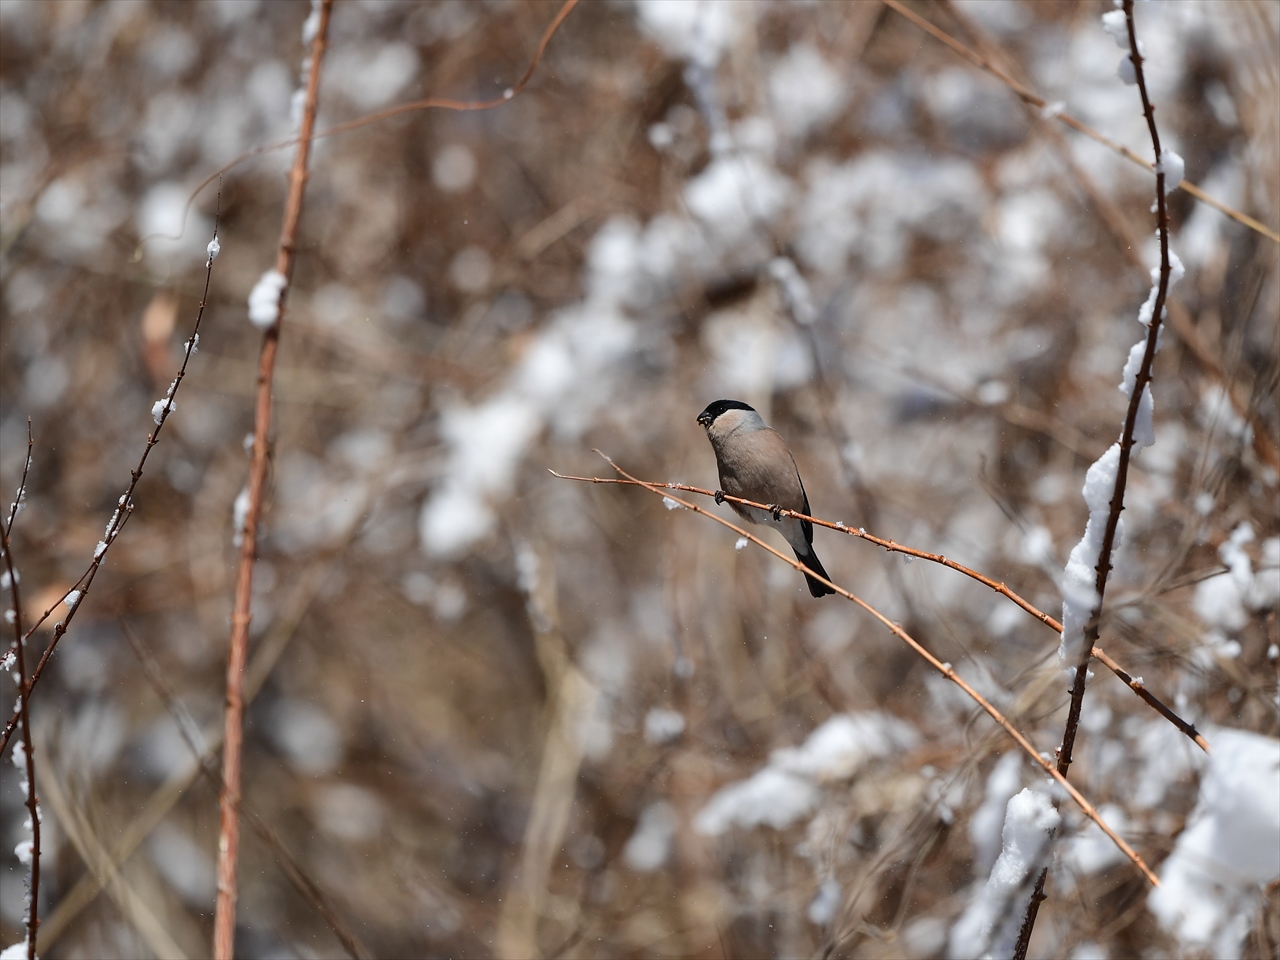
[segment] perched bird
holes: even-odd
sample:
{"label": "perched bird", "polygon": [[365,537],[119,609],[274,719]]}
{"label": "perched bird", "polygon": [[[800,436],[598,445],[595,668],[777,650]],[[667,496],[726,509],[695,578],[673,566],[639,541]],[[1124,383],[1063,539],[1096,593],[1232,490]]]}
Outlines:
{"label": "perched bird", "polygon": [[[716,496],[717,503],[723,503],[725,494],[769,505],[772,511],[731,503],[733,509],[751,523],[768,522],[783,535],[802,564],[814,573],[830,579],[812,548],[813,530],[810,521],[780,516],[783,509],[810,514],[809,503],[792,454],[780,434],[769,427],[752,407],[742,401],[723,399],[712,402],[696,418],[704,428],[715,452],[721,489]],[[834,593],[830,587],[806,574],[809,590],[814,598]]]}

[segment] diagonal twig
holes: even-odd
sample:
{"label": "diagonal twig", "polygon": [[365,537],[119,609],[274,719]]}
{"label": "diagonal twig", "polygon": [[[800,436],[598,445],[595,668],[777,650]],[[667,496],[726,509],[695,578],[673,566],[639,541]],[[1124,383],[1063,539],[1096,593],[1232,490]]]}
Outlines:
{"label": "diagonal twig", "polygon": [[[1098,637],[1107,581],[1112,568],[1112,555],[1124,500],[1138,414],[1152,377],[1152,367],[1157,349],[1171,273],[1167,203],[1163,168],[1156,166],[1157,219],[1161,254],[1158,285],[1152,313],[1148,325],[1143,357],[1130,396],[1119,445],[1119,456],[1114,487],[1095,571],[1095,598],[1084,632],[1084,641],[1072,686],[1068,717],[1058,761],[1058,770],[1065,774],[1070,765],[1085,690],[1088,662]],[[1159,136],[1147,90],[1134,26],[1132,0],[1125,0],[1125,11],[1133,65],[1156,156],[1162,157]]]}
{"label": "diagonal twig", "polygon": [[[129,483],[106,527],[103,539],[97,545],[90,565],[68,590],[53,604],[21,635],[23,640],[29,639],[60,605],[75,595],[65,618],[55,625],[53,635],[31,675],[22,688],[24,700],[29,697],[40,678],[59,641],[66,633],[111,548],[117,540],[131,516],[134,508],[134,493],[141,479],[149,455],[158,442],[167,419],[176,407],[176,398],[184,380],[192,357],[198,349],[200,324],[204,316],[210,288],[213,262],[218,250],[218,221],[221,197],[219,193],[213,237],[208,249],[204,287],[190,338],[185,344],[182,364],[164,399],[152,409],[157,424],[148,437],[138,463],[131,471]],[[15,710],[5,725],[0,741],[0,754],[6,749],[18,721],[18,711]],[[8,519],[11,527],[13,515]]]}
{"label": "diagonal twig", "polygon": [[961,677],[950,664],[939,660],[901,627],[859,597],[827,578],[808,570],[797,560],[787,556],[735,524],[691,502],[672,495],[668,486],[637,480],[600,451],[596,451],[622,476],[648,491],[669,499],[680,506],[711,519],[731,530],[803,573],[812,576],[867,612],[907,645],[934,669],[959,687],[1011,737],[1036,765],[1060,784],[1090,820],[1097,824],[1153,886],[1159,886],[1158,879],[1139,854],[1104,821],[1094,806],[1047,760],[1034,747],[1000,711]]}
{"label": "diagonal twig", "polygon": [[[890,552],[895,552],[940,564],[978,581],[1011,601],[1033,617],[1060,634],[1063,625],[1050,615],[1040,610],[1005,584],[994,580],[941,554],[925,552],[869,533],[864,528],[853,528],[840,523],[781,508],[779,515],[792,517],[873,543]],[[1211,752],[1210,745],[1194,725],[1183,719],[1148,690],[1143,682],[1126,671],[1095,642],[1093,654],[1136,694],[1206,752]],[[565,475],[551,471],[557,478],[584,482],[658,487],[714,497],[714,491],[690,485],[673,483],[648,483],[639,480]],[[722,499],[772,512],[774,506],[724,494]]]}

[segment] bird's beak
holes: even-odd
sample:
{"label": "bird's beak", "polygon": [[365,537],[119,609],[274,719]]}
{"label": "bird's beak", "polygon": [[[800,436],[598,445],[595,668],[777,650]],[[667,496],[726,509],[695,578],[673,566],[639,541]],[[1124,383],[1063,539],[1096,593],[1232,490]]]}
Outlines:
{"label": "bird's beak", "polygon": [[703,413],[696,418],[696,422],[700,425],[706,427],[711,422],[711,418],[707,415]]}

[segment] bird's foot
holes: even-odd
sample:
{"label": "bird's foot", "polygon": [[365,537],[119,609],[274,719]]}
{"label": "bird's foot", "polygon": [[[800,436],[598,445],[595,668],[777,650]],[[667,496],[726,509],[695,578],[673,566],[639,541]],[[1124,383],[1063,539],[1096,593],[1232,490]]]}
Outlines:
{"label": "bird's foot", "polygon": [[781,514],[782,510],[781,506],[776,504],[770,504],[768,507],[772,514],[775,522],[779,522],[782,518]]}
{"label": "bird's foot", "polygon": [[717,505],[723,504],[725,500],[725,494],[723,490],[716,490],[714,495],[714,499]]}

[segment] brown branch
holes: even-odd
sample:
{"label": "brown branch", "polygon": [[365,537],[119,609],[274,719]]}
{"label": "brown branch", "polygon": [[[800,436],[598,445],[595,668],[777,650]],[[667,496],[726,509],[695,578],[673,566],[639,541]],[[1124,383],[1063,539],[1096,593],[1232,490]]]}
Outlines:
{"label": "brown branch", "polygon": [[[1112,555],[1124,499],[1138,413],[1150,381],[1170,279],[1169,231],[1163,168],[1157,164],[1156,180],[1157,218],[1161,255],[1159,279],[1152,314],[1149,321],[1143,358],[1132,389],[1121,436],[1116,478],[1095,571],[1095,599],[1084,632],[1084,639],[1071,689],[1071,698],[1063,741],[1058,760],[1058,770],[1065,775],[1071,763],[1086,684],[1088,663],[1098,637],[1107,581],[1112,568]],[[1156,157],[1160,159],[1162,155],[1153,109],[1148,94],[1134,26],[1132,0],[1125,0],[1124,6],[1131,50],[1130,54]]]}
{"label": "brown branch", "polygon": [[[1085,627],[1072,684],[1067,719],[1056,768],[1064,778],[1070,766],[1081,714],[1090,661],[1099,633],[1107,580],[1112,568],[1112,556],[1124,498],[1138,412],[1148,389],[1170,282],[1169,220],[1165,186],[1164,159],[1152,106],[1146,86],[1141,53],[1136,33],[1132,0],[1122,0],[1132,65],[1155,155],[1157,227],[1161,254],[1158,282],[1151,314],[1147,321],[1147,333],[1142,362],[1134,380],[1119,445],[1119,454],[1113,491],[1095,569],[1094,597]],[[1047,867],[1038,878],[1026,909],[1017,945],[1017,955],[1024,959],[1044,895]],[[1064,634],[1064,652],[1067,648],[1067,639]]]}
{"label": "brown branch", "polygon": [[[800,561],[787,556],[733,523],[691,502],[672,495],[672,485],[646,483],[632,476],[602,453],[596,451],[621,475],[634,483],[687,509],[711,519],[738,534],[799,571],[818,580],[871,615],[908,646],[934,669],[959,687],[1011,737],[1035,763],[1062,786],[1089,819],[1097,824],[1153,886],[1159,886],[1158,879],[1137,852],[1102,819],[1093,805],[1047,760],[1033,746],[1000,711],[957,674],[951,664],[940,661],[901,627],[859,597],[827,578],[808,570]],[[556,474],[561,479],[580,479]]]}
{"label": "brown branch", "polygon": [[22,609],[18,573],[12,558],[11,535],[18,511],[24,499],[32,458],[33,439],[28,419],[28,450],[19,486],[6,523],[0,527],[0,551],[12,605],[5,618],[11,619],[15,638],[15,654],[19,694],[17,710],[20,718],[21,737],[26,785],[26,802],[31,832],[29,888],[25,921],[28,960],[36,960],[39,898],[40,820],[36,787],[33,746],[30,721],[28,688],[26,682],[25,641],[22,631]]}
{"label": "brown branch", "polygon": [[231,960],[234,950],[235,918],[239,840],[238,810],[240,805],[244,698],[243,688],[251,613],[251,592],[258,531],[266,482],[274,367],[293,267],[298,224],[302,209],[312,137],[317,111],[322,59],[334,0],[321,0],[319,21],[311,46],[307,70],[307,87],[298,145],[291,174],[275,268],[284,281],[277,298],[275,321],[263,332],[257,379],[253,444],[248,491],[248,507],[243,528],[236,582],[226,680],[225,726],[217,872],[217,893],[213,947],[214,960]]}
{"label": "brown branch", "polygon": [[[1043,111],[1049,105],[1046,100],[996,66],[896,0],[880,0],[887,6],[947,46],[966,60],[1005,83],[1021,100]],[[1192,182],[1183,179],[1176,186],[1275,243],[1280,244],[1280,233],[1249,216],[1208,195]],[[1053,116],[1065,125],[1085,135],[1148,171],[1154,171],[1154,165],[1131,150],[1090,127],[1081,121],[1064,112],[1054,111]]]}
{"label": "brown branch", "polygon": [[1210,745],[1194,726],[1181,718],[1162,702],[1148,691],[1140,678],[1134,678],[1117,663],[1100,647],[1095,643],[1093,650],[1093,656],[1114,672],[1119,679],[1127,685],[1141,698],[1205,751],[1211,753]]}
{"label": "brown branch", "polygon": [[[494,109],[505,104],[521,93],[531,79],[554,35],[577,4],[579,0],[565,0],[558,13],[542,34],[534,54],[521,78],[498,97],[475,101],[468,101],[442,97],[433,97],[399,104],[305,136],[313,141],[345,133],[406,113],[430,109],[441,109],[453,111],[482,111]],[[211,183],[239,165],[255,157],[300,144],[303,134],[254,148],[231,160],[205,178],[191,193],[183,219],[197,195]]]}
{"label": "brown branch", "polygon": [[[783,508],[779,515],[792,517],[873,543],[887,550],[937,563],[978,581],[1011,601],[1033,617],[1060,634],[1063,627],[1058,620],[1037,608],[1002,582],[998,582],[943,555],[923,551],[872,535],[862,528],[851,528],[840,522],[834,522]],[[1093,656],[1110,669],[1142,699],[1207,752],[1211,752],[1209,744],[1191,723],[1184,720],[1150,692],[1140,680],[1132,677],[1095,642]],[[714,497],[714,491],[690,485],[671,483],[648,483],[638,480],[564,475],[552,470],[551,474],[558,478],[584,482],[658,487]],[[724,494],[723,500],[771,511],[774,506]]]}
{"label": "brown branch", "polygon": [[[95,551],[90,565],[71,587],[40,616],[25,632],[23,639],[29,639],[73,591],[79,593],[78,601],[70,606],[66,617],[55,625],[52,638],[22,690],[26,700],[39,680],[54,650],[69,628],[108,553],[132,515],[134,504],[133,495],[143,475],[144,468],[151,451],[158,442],[167,419],[174,410],[178,393],[185,378],[190,361],[198,346],[199,332],[209,293],[214,255],[213,246],[218,240],[218,218],[220,214],[220,193],[215,217],[214,234],[206,264],[205,284],[190,339],[185,344],[183,361],[163,403],[158,407],[156,428],[149,434],[140,459],[130,475],[130,481],[115,510]],[[14,710],[0,737],[0,754],[6,749],[18,720],[18,711]]]}

